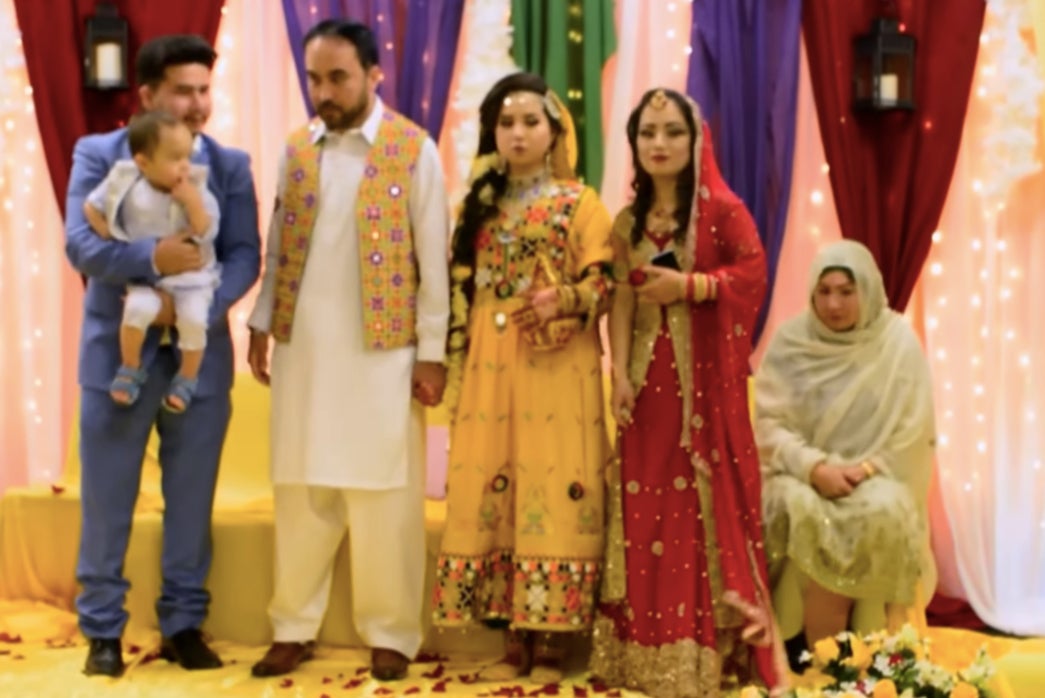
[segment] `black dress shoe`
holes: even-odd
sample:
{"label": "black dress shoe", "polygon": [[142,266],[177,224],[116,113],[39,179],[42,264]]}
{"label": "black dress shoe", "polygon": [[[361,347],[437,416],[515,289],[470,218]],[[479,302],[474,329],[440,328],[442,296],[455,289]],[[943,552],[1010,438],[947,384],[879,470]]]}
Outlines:
{"label": "black dress shoe", "polygon": [[89,643],[89,651],[84,668],[84,673],[88,675],[104,675],[114,677],[121,676],[125,668],[122,655],[121,639],[90,638]]}
{"label": "black dress shoe", "polygon": [[170,662],[175,662],[187,670],[213,669],[222,667],[223,663],[216,653],[212,651],[204,641],[200,630],[193,628],[180,631],[169,638],[163,638],[160,652],[160,656]]}

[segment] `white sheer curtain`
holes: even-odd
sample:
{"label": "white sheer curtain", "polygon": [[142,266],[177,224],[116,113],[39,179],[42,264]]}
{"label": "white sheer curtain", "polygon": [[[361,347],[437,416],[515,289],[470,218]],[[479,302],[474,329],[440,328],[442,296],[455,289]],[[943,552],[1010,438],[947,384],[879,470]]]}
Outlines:
{"label": "white sheer curtain", "polygon": [[[250,0],[228,0],[223,10],[223,17],[215,44],[219,55],[214,71],[212,86],[214,105],[207,132],[223,144],[243,149],[250,154],[258,198],[262,240],[264,244],[275,196],[278,161],[285,139],[291,130],[305,123],[307,115],[288,41],[281,3]],[[249,333],[245,323],[256,297],[256,287],[230,311],[230,322],[236,350],[237,370],[247,371],[246,352]]]}
{"label": "white sheer curtain", "polygon": [[993,626],[1014,633],[1045,634],[1045,434],[1040,424],[1045,418],[1045,325],[1042,321],[1041,300],[1045,295],[1045,220],[1040,203],[1045,199],[1045,175],[1038,169],[1040,72],[1026,37],[1029,26],[1025,2],[990,2],[958,166],[922,281],[926,344],[933,370],[938,420],[938,459],[940,492],[953,536],[957,568],[965,596],[979,616]]}
{"label": "white sheer curtain", "polygon": [[75,394],[75,364],[79,325],[68,318],[78,317],[82,285],[65,260],[62,223],[49,176],[33,104],[13,0],[1,0],[0,5],[0,298],[3,304],[0,313],[0,495],[8,486],[55,480],[60,474]]}

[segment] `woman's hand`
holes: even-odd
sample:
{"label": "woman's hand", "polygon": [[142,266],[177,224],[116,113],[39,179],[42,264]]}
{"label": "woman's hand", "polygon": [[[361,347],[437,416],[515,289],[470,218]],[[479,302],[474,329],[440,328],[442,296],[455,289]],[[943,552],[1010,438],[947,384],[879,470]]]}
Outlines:
{"label": "woman's hand", "polygon": [[635,390],[630,380],[626,377],[619,378],[614,377],[613,384],[611,402],[611,407],[612,413],[617,423],[621,426],[627,426],[632,422],[633,418],[632,414],[635,404]]}
{"label": "woman's hand", "polygon": [[652,265],[646,265],[641,268],[641,272],[646,276],[644,282],[635,289],[640,301],[653,304],[668,305],[681,301],[685,298],[687,278],[685,274],[675,270]]}
{"label": "woman's hand", "polygon": [[[848,473],[849,468],[820,463],[813,467],[810,477],[810,483],[819,494],[828,499],[834,499],[851,495],[856,485],[849,480]],[[854,466],[859,470],[859,466]]]}
{"label": "woman's hand", "polygon": [[529,301],[539,319],[542,324],[555,317],[559,314],[559,296],[555,287],[546,287],[532,293],[529,297]]}
{"label": "woman's hand", "polygon": [[869,478],[871,473],[861,465],[851,465],[840,468],[846,479],[854,488]]}
{"label": "woman's hand", "polygon": [[553,286],[534,291],[530,290],[521,295],[526,303],[513,312],[511,316],[514,322],[524,331],[534,330],[559,314],[559,300],[557,291]]}

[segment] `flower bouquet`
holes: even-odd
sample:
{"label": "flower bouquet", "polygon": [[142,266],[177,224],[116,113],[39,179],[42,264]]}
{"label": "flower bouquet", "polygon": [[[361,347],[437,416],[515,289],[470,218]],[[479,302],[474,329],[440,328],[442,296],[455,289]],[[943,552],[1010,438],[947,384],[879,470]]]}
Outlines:
{"label": "flower bouquet", "polygon": [[[796,698],[996,698],[989,686],[995,671],[993,664],[985,649],[981,648],[969,666],[955,673],[930,661],[930,640],[921,637],[913,627],[905,625],[899,633],[892,635],[882,632],[861,636],[847,632],[815,642],[812,652],[804,652],[801,659],[809,667],[801,678],[801,683],[810,687],[795,688],[786,695]],[[763,689],[747,688],[740,692],[738,698],[763,698],[766,694]]]}

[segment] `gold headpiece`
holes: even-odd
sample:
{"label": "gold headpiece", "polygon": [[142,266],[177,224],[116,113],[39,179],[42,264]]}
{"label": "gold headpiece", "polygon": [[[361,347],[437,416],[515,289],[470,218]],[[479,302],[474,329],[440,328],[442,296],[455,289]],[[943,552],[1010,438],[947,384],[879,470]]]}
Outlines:
{"label": "gold headpiece", "polygon": [[648,104],[653,109],[657,111],[664,109],[667,105],[669,100],[664,90],[659,88],[651,97]]}

